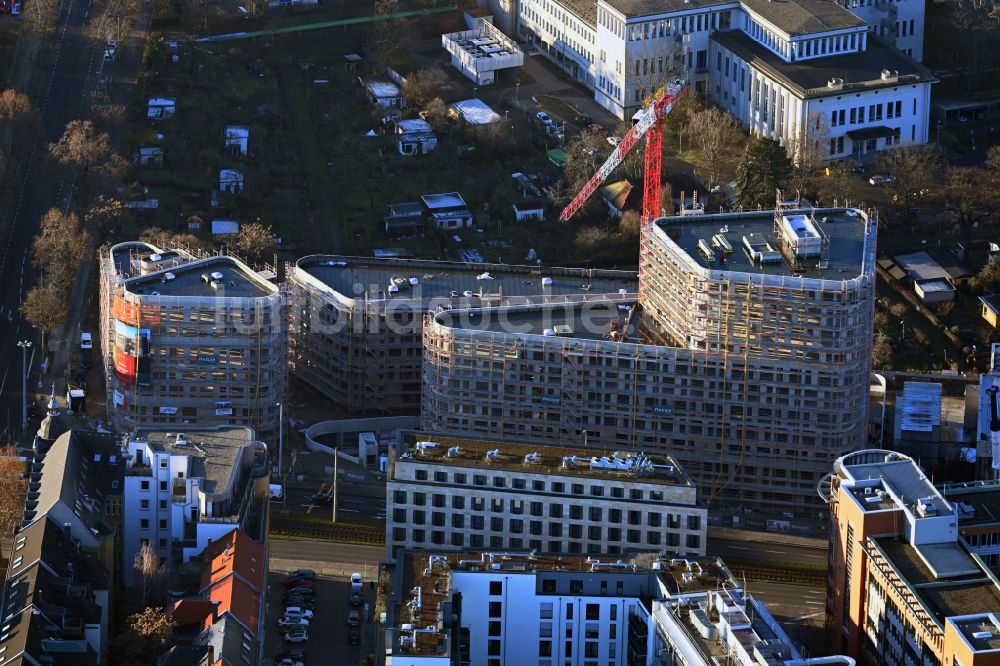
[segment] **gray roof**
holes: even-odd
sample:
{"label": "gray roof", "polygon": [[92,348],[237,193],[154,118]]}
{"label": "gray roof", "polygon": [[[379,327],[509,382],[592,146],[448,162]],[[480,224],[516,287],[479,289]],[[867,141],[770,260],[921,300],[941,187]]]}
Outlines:
{"label": "gray roof", "polygon": [[[126,283],[126,290],[133,293],[148,295],[200,297],[220,297],[261,298],[276,293],[278,289],[275,285],[265,280],[243,263],[231,257],[218,256],[200,260],[166,270],[130,279]],[[222,283],[218,288],[214,288],[200,276],[215,273],[222,273]],[[170,274],[174,275],[172,279],[166,278]]]}
{"label": "gray roof", "polygon": [[[212,646],[216,661],[221,660],[229,666],[242,666],[241,656],[245,655],[251,664],[257,663],[256,653],[259,648],[256,638],[241,625],[231,613],[226,612],[213,624],[202,632],[194,641],[193,645]],[[244,643],[249,648],[245,650]]]}
{"label": "gray roof", "polygon": [[696,9],[724,6],[734,8],[739,7],[740,2],[720,0],[691,0],[687,2],[683,0],[604,0],[608,6],[628,17],[646,16],[679,12],[686,12]]}
{"label": "gray roof", "polygon": [[[787,62],[739,30],[713,32],[711,38],[753,66],[779,81],[804,98],[815,98],[853,94],[862,90],[892,87],[899,87],[937,80],[930,70],[894,48],[883,44],[869,35],[867,52],[842,54],[793,62]],[[898,79],[883,80],[880,75],[884,69],[898,72]],[[843,79],[844,84],[842,89],[830,89],[827,82],[835,78]]]}
{"label": "gray roof", "polygon": [[578,18],[591,27],[596,27],[597,5],[597,0],[561,0],[560,5],[567,9]]}
{"label": "gray roof", "polygon": [[44,456],[39,493],[32,521],[51,513],[53,520],[71,522],[76,535],[89,539],[111,533],[111,528],[104,521],[107,495],[121,494],[121,482],[124,466],[117,437],[110,435],[77,431],[70,431],[59,436]]}
{"label": "gray roof", "polygon": [[740,0],[745,7],[787,34],[792,36],[803,35],[853,28],[864,26],[865,22],[843,6],[831,0]]}
{"label": "gray roof", "polygon": [[178,441],[179,433],[176,428],[169,430],[138,429],[131,436],[131,441],[145,441],[151,449],[190,457],[189,477],[204,479],[200,489],[208,495],[231,494],[233,484],[240,476],[240,465],[247,455],[246,449],[255,445],[256,440],[253,429],[246,427],[219,426],[207,428],[185,428],[180,445]]}

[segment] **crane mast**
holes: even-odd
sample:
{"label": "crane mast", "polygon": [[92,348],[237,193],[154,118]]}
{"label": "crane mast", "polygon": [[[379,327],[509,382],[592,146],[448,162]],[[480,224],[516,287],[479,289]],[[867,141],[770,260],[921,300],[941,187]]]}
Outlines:
{"label": "crane mast", "polygon": [[661,176],[662,162],[662,123],[665,116],[670,112],[678,98],[687,90],[687,82],[679,79],[663,89],[619,143],[609,157],[560,214],[560,221],[565,222],[574,216],[583,206],[587,200],[606,180],[641,139],[646,138],[642,222],[644,226],[659,217],[660,209]]}

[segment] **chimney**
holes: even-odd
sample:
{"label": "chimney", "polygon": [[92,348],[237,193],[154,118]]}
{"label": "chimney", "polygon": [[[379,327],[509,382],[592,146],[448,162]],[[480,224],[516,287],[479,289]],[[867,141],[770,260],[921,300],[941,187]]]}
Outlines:
{"label": "chimney", "polygon": [[65,549],[70,549],[71,539],[71,530],[72,524],[68,522],[64,522],[62,526],[63,545]]}

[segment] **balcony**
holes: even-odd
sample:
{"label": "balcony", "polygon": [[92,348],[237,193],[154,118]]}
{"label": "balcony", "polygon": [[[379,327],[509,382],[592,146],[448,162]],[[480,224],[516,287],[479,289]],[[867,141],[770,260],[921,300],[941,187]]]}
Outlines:
{"label": "balcony", "polygon": [[139,465],[133,465],[125,469],[125,476],[144,477],[152,477],[152,468],[147,466]]}

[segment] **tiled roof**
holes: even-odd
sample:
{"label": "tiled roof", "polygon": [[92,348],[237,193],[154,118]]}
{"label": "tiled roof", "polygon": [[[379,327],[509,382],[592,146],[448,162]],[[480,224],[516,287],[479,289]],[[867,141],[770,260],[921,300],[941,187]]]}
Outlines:
{"label": "tiled roof", "polygon": [[[202,593],[213,602],[218,602],[217,617],[229,612],[245,627],[255,634],[258,632],[258,620],[266,571],[265,548],[239,529],[235,529],[224,537],[208,545],[203,552]],[[212,617],[205,619],[206,628],[211,625]]]}
{"label": "tiled roof", "polygon": [[201,625],[206,619],[212,617],[215,606],[212,600],[202,599],[182,599],[174,604],[170,614],[173,619],[175,624],[180,626],[196,624]]}

